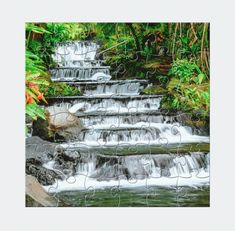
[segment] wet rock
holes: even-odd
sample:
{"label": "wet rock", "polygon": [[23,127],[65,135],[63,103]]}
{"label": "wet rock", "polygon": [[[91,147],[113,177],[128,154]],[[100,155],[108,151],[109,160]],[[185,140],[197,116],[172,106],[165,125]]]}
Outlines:
{"label": "wet rock", "polygon": [[53,141],[65,141],[73,139],[75,139],[80,133],[84,128],[83,124],[82,123],[78,117],[69,112],[67,108],[55,106],[51,106],[46,109],[47,120],[37,119],[39,120],[34,121],[33,126],[33,136],[38,136],[46,140]]}
{"label": "wet rock", "polygon": [[42,166],[42,162],[38,160],[32,158],[26,160],[26,174],[34,176],[38,181],[41,184],[46,186],[47,185],[51,185],[55,183],[56,181],[56,179],[58,179],[62,180],[62,177],[54,171],[50,169],[48,169]]}
{"label": "wet rock", "polygon": [[70,151],[62,149],[62,150],[57,151],[57,153],[54,159],[55,163],[54,164],[54,169],[55,169],[63,173],[64,175],[69,176],[74,175],[76,172],[76,168],[79,162],[80,156],[80,154],[76,151]]}
{"label": "wet rock", "polygon": [[[26,139],[26,173],[33,176],[37,178],[38,182],[44,185],[50,185],[55,183],[56,179],[62,179],[66,176],[70,176],[75,174],[80,155],[77,151],[68,151],[58,144],[46,141],[38,137],[31,137]],[[55,170],[47,169],[44,165],[51,161],[53,161],[53,169]]]}
{"label": "wet rock", "polygon": [[34,159],[40,161],[40,162],[45,163],[51,160],[54,156],[54,154],[56,151],[58,144],[46,141],[37,136],[31,136],[33,137],[28,137],[26,140],[26,159]]}
{"label": "wet rock", "polygon": [[210,132],[209,126],[210,122],[209,121],[209,117],[202,119],[200,119],[200,115],[187,113],[181,113],[183,114],[178,113],[178,119],[183,126],[186,126],[191,127],[191,131],[193,135],[208,136],[209,136]]}
{"label": "wet rock", "polygon": [[32,129],[33,129],[32,135],[35,136],[37,136],[43,139],[44,140],[53,141],[54,139],[53,135],[50,133],[48,120],[44,120],[44,119],[39,118],[35,121],[33,121]]}

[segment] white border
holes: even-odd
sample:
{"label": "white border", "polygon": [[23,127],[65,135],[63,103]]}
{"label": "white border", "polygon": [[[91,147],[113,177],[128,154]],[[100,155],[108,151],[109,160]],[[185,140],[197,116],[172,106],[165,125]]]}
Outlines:
{"label": "white border", "polygon": [[[146,230],[151,228],[158,230],[212,230],[218,228],[224,228],[231,231],[235,227],[234,216],[234,164],[235,160],[234,143],[234,89],[235,85],[234,66],[234,44],[235,38],[234,21],[234,5],[232,0],[216,1],[199,0],[195,1],[170,1],[166,0],[158,1],[118,0],[120,1],[102,0],[97,1],[45,0],[36,1],[28,0],[8,0],[1,3],[1,57],[1,124],[4,129],[1,132],[1,177],[2,181],[1,196],[1,224],[2,230],[68,230],[74,229],[101,230]],[[130,21],[147,22],[186,22],[207,21],[211,23],[211,208],[206,208],[109,208],[25,208],[24,201],[24,59],[24,25],[25,21],[96,22]]]}

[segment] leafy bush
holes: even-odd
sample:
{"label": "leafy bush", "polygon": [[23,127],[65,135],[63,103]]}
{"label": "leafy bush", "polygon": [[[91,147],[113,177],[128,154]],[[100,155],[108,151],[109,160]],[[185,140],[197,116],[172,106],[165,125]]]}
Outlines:
{"label": "leafy bush", "polygon": [[40,88],[41,91],[44,92],[45,92],[45,97],[63,96],[76,96],[80,95],[80,92],[78,88],[69,85],[64,83],[60,83],[50,82],[50,84],[48,85],[42,85]]}
{"label": "leafy bush", "polygon": [[194,112],[198,113],[203,116],[209,116],[209,105],[210,101],[209,90],[209,83],[205,75],[196,64],[185,59],[181,60],[177,59],[178,60],[174,61],[171,69],[169,72],[169,75],[172,76],[167,86],[168,93],[164,100],[164,107],[170,107],[174,109],[182,110],[187,111]]}
{"label": "leafy bush", "polygon": [[[39,86],[42,85],[47,85],[49,84],[46,78],[47,75],[45,67],[43,66],[43,62],[38,56],[27,49],[26,50],[26,55],[25,76],[26,74],[25,81],[25,85],[26,115],[30,116],[31,118],[35,120],[39,117],[45,120],[45,116],[44,111],[37,103],[43,100],[46,104],[47,103],[42,92],[40,91],[39,90]],[[26,25],[26,30],[28,34],[35,33],[40,34],[45,32],[45,30],[30,23]],[[28,46],[29,42],[29,35],[26,41],[26,46]]]}
{"label": "leafy bush", "polygon": [[67,85],[66,84],[52,83],[46,70],[46,63],[50,65],[52,64],[51,55],[54,51],[55,45],[58,43],[79,37],[80,35],[82,38],[82,31],[79,25],[74,23],[70,24],[58,23],[26,23],[26,79],[25,81],[26,85],[25,89],[26,91],[25,95],[26,99],[26,114],[35,120],[39,117],[45,120],[44,110],[37,104],[42,101],[47,102],[43,96],[76,95],[80,93],[78,89]]}

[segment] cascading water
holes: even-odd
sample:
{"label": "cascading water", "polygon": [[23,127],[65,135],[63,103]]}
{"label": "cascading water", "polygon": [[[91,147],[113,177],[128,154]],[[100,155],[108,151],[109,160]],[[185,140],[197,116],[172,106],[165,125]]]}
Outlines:
{"label": "cascading water", "polygon": [[[95,154],[81,154],[80,160],[76,167],[76,176],[71,176],[64,181],[59,181],[57,185],[53,190],[58,192],[62,190],[85,190],[90,187],[97,189],[105,187],[112,187],[118,185],[121,187],[136,187],[145,185],[147,180],[149,186],[177,186],[200,185],[208,185],[209,171],[209,154],[201,153],[190,153],[182,155],[162,154],[153,155],[149,154],[134,156],[106,156]],[[51,162],[45,166],[49,168],[53,167],[54,170],[61,171],[56,168],[56,163]],[[44,188],[51,188],[48,186]]]}
{"label": "cascading water", "polygon": [[[64,81],[79,88],[84,96],[49,98],[50,105],[59,106],[67,109],[80,118],[86,128],[72,140],[60,145],[67,150],[80,153],[76,167],[75,174],[69,176],[68,180],[58,181],[54,191],[79,190],[86,190],[90,187],[97,188],[112,187],[116,186],[121,188],[125,187],[150,186],[174,186],[209,185],[209,153],[197,152],[189,150],[183,154],[178,153],[178,146],[185,144],[193,144],[197,145],[209,143],[209,137],[194,134],[192,128],[182,125],[182,119],[180,115],[163,113],[160,107],[162,95],[141,95],[141,91],[149,84],[146,80],[108,80],[92,78],[95,73],[103,73],[109,75],[109,67],[101,66],[101,60],[95,60],[96,51],[99,47],[95,42],[76,42],[62,45],[57,47],[57,54],[53,57],[60,67],[51,70],[53,81]],[[152,152],[150,147],[167,147],[174,146],[174,153]],[[52,160],[44,166],[61,171]],[[136,155],[132,149],[142,148],[141,155]],[[117,149],[121,146],[125,148],[118,153]],[[104,154],[108,150],[109,155]]]}
{"label": "cascading water", "polygon": [[102,60],[95,60],[95,56],[99,47],[96,43],[87,41],[85,42],[72,42],[63,44],[59,44],[56,48],[55,55],[52,56],[53,60],[58,64],[58,67],[50,70],[52,78],[52,80],[57,81],[74,81],[93,80],[92,76],[98,73],[102,73],[109,76],[110,72],[109,69],[111,68],[108,66],[102,66]]}
{"label": "cascading water", "polygon": [[86,66],[86,64],[91,65],[92,63],[86,61],[91,61],[95,62],[95,58],[96,52],[99,47],[100,46],[96,43],[92,42],[72,42],[70,43],[68,42],[64,44],[60,44],[56,47],[55,54],[51,56],[57,64],[62,67],[64,66],[71,67],[78,67],[79,65],[84,66]]}
{"label": "cascading water", "polygon": [[77,97],[73,97],[69,102],[65,102],[64,98],[60,104],[59,99],[55,101],[58,101],[53,105],[67,108],[74,112],[75,114],[80,115],[85,113],[100,112],[100,111],[110,113],[117,113],[117,116],[119,113],[144,112],[149,112],[155,110],[155,111],[159,109],[160,103],[162,96],[155,96],[151,97],[147,96],[106,96],[100,97],[96,96],[84,97]]}

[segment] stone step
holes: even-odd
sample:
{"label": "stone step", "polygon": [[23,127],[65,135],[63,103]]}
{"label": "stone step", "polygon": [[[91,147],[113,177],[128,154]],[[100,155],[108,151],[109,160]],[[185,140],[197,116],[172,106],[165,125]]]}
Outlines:
{"label": "stone step", "polygon": [[210,150],[210,144],[208,143],[180,143],[176,144],[158,145],[147,145],[139,143],[139,144],[134,145],[128,144],[121,144],[117,146],[116,145],[112,147],[108,146],[102,146],[100,145],[96,147],[88,147],[85,145],[81,145],[76,147],[75,145],[67,145],[67,149],[70,150],[78,150],[83,153],[87,153],[87,155],[91,153],[97,153],[101,154],[105,156],[122,156],[141,155],[150,156],[150,157],[155,154],[177,154],[180,156],[182,156],[190,151],[191,152],[203,152],[208,153]]}
{"label": "stone step", "polygon": [[142,92],[143,92],[144,88],[147,87],[148,83],[146,80],[116,80],[112,81],[106,81],[102,82],[98,81],[91,82],[69,82],[69,84],[78,88],[82,95],[89,96],[105,96],[110,95],[108,96],[121,95],[126,95],[124,96],[133,95],[138,95]]}
{"label": "stone step", "polygon": [[65,66],[61,67],[57,67],[49,70],[50,71],[57,70],[72,69],[70,70],[82,69],[80,70],[87,69],[109,69],[112,67],[108,66],[99,66],[87,67],[89,66],[85,67],[87,66],[83,67],[76,67]]}
{"label": "stone step", "polygon": [[99,118],[108,117],[124,117],[128,118],[132,117],[151,116],[176,117],[180,118],[181,117],[182,117],[187,114],[178,112],[160,109],[158,110],[150,110],[141,112],[137,111],[135,111],[119,112],[118,114],[115,112],[109,111],[111,112],[101,111],[82,112],[80,112],[76,115],[80,118],[86,118],[90,117],[91,119],[94,117],[101,117]]}
{"label": "stone step", "polygon": [[102,125],[98,124],[84,129],[80,132],[80,130],[73,136],[72,140],[75,140],[75,142],[82,143],[93,146],[94,145],[110,145],[124,143],[134,144],[143,143],[151,145],[152,144],[165,145],[173,143],[199,143],[203,142],[208,143],[210,139],[206,136],[201,136],[193,135],[191,127],[181,126],[176,123],[171,124],[153,123],[149,124],[149,123],[140,122],[133,125],[129,124],[111,125]]}
{"label": "stone step", "polygon": [[95,98],[92,96],[66,96],[60,97],[62,96],[54,97],[47,97],[47,101],[50,103],[57,102],[69,102],[72,100],[83,100],[88,101],[97,100],[101,99],[100,100],[104,99],[129,100],[140,99],[138,100],[144,99],[161,98],[164,96],[162,94],[158,94],[156,95],[128,95],[123,96],[121,95],[114,95],[110,96],[110,95],[105,96],[105,95],[100,96],[96,96]]}
{"label": "stone step", "polygon": [[78,86],[76,85],[83,86],[97,85],[104,84],[109,85],[118,84],[135,83],[137,82],[143,84],[148,84],[148,80],[140,79],[132,79],[130,80],[126,79],[124,80],[116,80],[100,81],[95,81],[97,80],[91,81],[85,81],[87,80],[79,81],[59,81],[63,83],[63,82],[74,86]]}
{"label": "stone step", "polygon": [[79,82],[74,82],[68,81],[70,82],[63,82],[78,88],[80,91],[82,95],[91,96],[99,96],[104,95],[102,96],[109,95],[139,95],[144,89],[148,84],[148,80],[140,80],[135,79],[131,80],[120,80],[98,81],[93,81],[83,82],[85,81]]}
{"label": "stone step", "polygon": [[76,115],[83,115],[83,113],[94,113],[102,111],[103,112],[120,114],[130,112],[143,112],[157,110],[159,109],[161,100],[163,95],[153,95],[149,96],[145,95],[130,95],[126,96],[114,95],[109,96],[105,95],[101,96],[80,96],[58,97],[51,97],[47,98],[49,105],[57,106],[66,108],[72,113]]}
{"label": "stone step", "polygon": [[165,113],[165,114],[160,111],[156,111],[152,110],[154,111],[142,112],[135,112],[119,113],[118,115],[115,113],[99,112],[83,114],[78,115],[79,119],[83,122],[84,126],[93,126],[98,124],[102,125],[103,124],[113,124],[117,126],[121,124],[130,124],[132,125],[140,122],[144,122],[149,124],[152,123],[177,123],[175,122],[182,123],[184,120],[184,115],[172,113]]}

